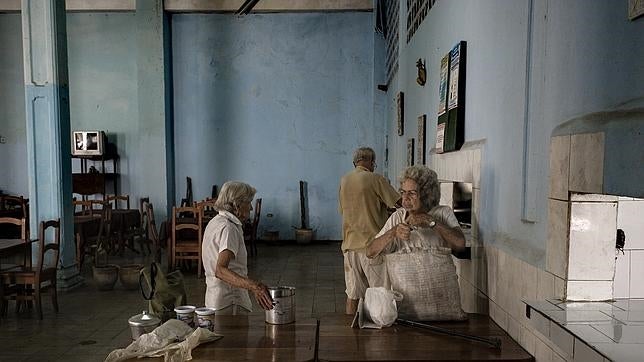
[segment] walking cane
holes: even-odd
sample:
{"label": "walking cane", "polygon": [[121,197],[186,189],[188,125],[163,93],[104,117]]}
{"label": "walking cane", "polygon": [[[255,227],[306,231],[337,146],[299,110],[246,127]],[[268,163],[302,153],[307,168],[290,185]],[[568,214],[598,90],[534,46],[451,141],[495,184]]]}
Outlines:
{"label": "walking cane", "polygon": [[397,318],[396,323],[407,326],[408,326],[430,330],[434,332],[466,339],[481,342],[487,344],[496,349],[501,349],[501,339],[495,337],[489,338],[481,337],[458,332],[451,330],[438,327],[419,322]]}

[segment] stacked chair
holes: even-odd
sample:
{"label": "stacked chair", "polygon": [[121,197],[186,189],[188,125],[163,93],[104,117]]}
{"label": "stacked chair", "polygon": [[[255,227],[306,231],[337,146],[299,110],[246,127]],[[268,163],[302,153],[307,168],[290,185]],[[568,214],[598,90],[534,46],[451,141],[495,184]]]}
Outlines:
{"label": "stacked chair", "polygon": [[178,261],[185,261],[196,260],[198,265],[197,276],[201,278],[202,268],[202,243],[203,231],[202,212],[200,208],[196,207],[173,207],[171,219],[172,219],[171,228],[171,243],[169,252],[171,256],[171,269],[176,269]]}

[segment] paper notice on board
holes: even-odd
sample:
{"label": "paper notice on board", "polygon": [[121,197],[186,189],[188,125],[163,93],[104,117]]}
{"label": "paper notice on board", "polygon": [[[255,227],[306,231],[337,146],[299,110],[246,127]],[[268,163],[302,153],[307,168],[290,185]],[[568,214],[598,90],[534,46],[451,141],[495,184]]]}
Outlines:
{"label": "paper notice on board", "polygon": [[436,142],[436,152],[439,153],[443,153],[444,141],[445,129],[446,123],[441,123],[437,125]]}
{"label": "paper notice on board", "polygon": [[458,95],[459,73],[460,49],[460,42],[451,50],[450,55],[450,60],[449,85],[448,110],[458,107]]}
{"label": "paper notice on board", "polygon": [[442,58],[441,62],[440,71],[439,94],[439,101],[438,114],[439,116],[446,112],[447,98],[448,81],[449,71],[449,53]]}

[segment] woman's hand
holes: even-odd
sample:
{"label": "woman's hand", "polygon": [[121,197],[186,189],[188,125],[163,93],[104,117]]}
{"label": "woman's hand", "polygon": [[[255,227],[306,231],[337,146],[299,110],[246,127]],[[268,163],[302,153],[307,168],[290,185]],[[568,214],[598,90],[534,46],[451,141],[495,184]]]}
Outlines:
{"label": "woman's hand", "polygon": [[409,225],[404,223],[400,223],[393,229],[394,231],[394,235],[396,239],[405,241],[410,239],[410,234],[412,229]]}
{"label": "woman's hand", "polygon": [[268,291],[268,289],[265,285],[261,283],[257,283],[255,287],[252,290],[253,293],[258,304],[265,310],[269,310],[273,309],[273,301]]}
{"label": "woman's hand", "polygon": [[435,221],[433,217],[425,213],[415,215],[411,216],[407,222],[408,222],[412,225],[414,225],[420,227],[429,227],[432,221]]}

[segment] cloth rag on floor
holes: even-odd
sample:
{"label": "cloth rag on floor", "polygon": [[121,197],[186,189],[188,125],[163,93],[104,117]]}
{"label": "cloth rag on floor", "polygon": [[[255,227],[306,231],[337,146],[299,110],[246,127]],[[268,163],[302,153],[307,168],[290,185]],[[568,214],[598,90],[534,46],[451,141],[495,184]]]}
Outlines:
{"label": "cloth rag on floor", "polygon": [[398,316],[397,307],[396,303],[402,301],[403,297],[401,293],[387,289],[383,287],[374,287],[366,289],[365,298],[360,298],[357,310],[352,323],[352,327],[379,329],[391,326],[396,320]]}
{"label": "cloth rag on floor", "polygon": [[203,343],[214,341],[223,337],[204,328],[197,328],[195,331],[184,322],[176,319],[171,319],[151,332],[141,336],[124,349],[118,349],[111,352],[104,361],[107,362],[113,362],[122,361],[136,357],[164,357],[164,362],[174,362],[187,361],[192,359],[191,353],[194,348]]}

